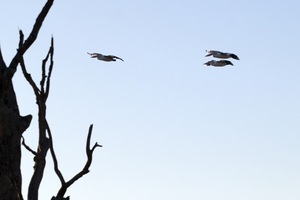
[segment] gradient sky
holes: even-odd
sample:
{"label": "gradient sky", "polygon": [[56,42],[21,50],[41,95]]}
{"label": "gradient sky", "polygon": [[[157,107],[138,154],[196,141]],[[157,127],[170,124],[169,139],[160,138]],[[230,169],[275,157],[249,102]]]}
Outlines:
{"label": "gradient sky", "polygon": [[[300,122],[300,74],[298,53],[300,29],[300,4],[298,0],[271,1],[217,0],[213,1],[191,0],[178,1],[164,0],[141,0],[111,1],[88,0],[82,1],[56,0],[46,19],[35,45],[24,55],[28,70],[36,81],[40,81],[42,60],[46,55],[53,34],[55,45],[55,63],[50,94],[47,106],[48,120],[51,127],[60,168],[67,181],[85,165],[85,142],[89,124],[95,124],[91,142],[99,142],[104,147],[95,151],[90,173],[75,183],[67,192],[72,200],[93,199],[118,200],[260,200],[300,200]],[[0,2],[0,14],[1,22],[0,43],[5,61],[9,63],[16,52],[18,42],[18,28],[22,29],[26,37],[45,1],[29,1],[12,0]],[[30,128],[24,134],[27,144],[36,149],[37,141],[37,108],[32,90],[19,69],[14,80],[21,115],[33,114],[34,118]],[[207,49],[237,53],[241,61],[233,60],[234,66],[219,68],[208,67],[202,64],[212,58],[205,57]],[[49,199],[56,194],[60,183],[53,170],[53,163],[49,156],[46,171],[40,191],[40,199]],[[24,197],[33,171],[32,155],[23,148],[22,172]],[[89,58],[86,52],[96,52],[116,55],[126,60],[108,63]]]}

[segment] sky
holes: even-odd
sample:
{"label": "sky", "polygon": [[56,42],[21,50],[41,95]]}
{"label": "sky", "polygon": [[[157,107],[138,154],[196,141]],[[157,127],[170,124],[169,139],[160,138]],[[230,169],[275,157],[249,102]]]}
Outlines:
{"label": "sky", "polygon": [[[300,200],[300,174],[300,92],[300,72],[297,52],[300,44],[299,8],[300,4],[298,0],[272,1],[217,0],[213,1],[191,0],[179,1],[161,0],[140,0],[108,1],[96,0],[74,1],[55,1],[44,23],[37,40],[25,56],[26,67],[36,82],[40,81],[42,60],[46,55],[53,35],[55,49],[50,94],[47,104],[47,116],[52,132],[60,168],[67,181],[82,169],[86,161],[85,143],[89,125],[94,124],[92,143],[97,142],[104,147],[95,149],[91,172],[73,184],[66,194],[73,200],[90,199],[121,200],[200,200]],[[29,1],[12,0],[0,2],[0,43],[5,62],[9,63],[15,54],[18,43],[18,28],[22,29],[26,37],[30,32],[35,20],[45,1]],[[21,115],[33,114],[32,124],[24,134],[27,144],[36,149],[38,129],[37,107],[32,90],[18,68],[14,81]],[[53,163],[48,153],[46,170],[39,193],[40,199],[51,199],[59,189],[60,183],[53,170]],[[209,67],[202,64],[212,59],[204,52],[211,49],[238,54],[240,60],[230,59],[235,65],[221,68]],[[23,148],[22,155],[23,194],[26,198],[28,184],[33,172],[33,156]],[[125,60],[108,63],[89,58],[88,52],[117,55]]]}

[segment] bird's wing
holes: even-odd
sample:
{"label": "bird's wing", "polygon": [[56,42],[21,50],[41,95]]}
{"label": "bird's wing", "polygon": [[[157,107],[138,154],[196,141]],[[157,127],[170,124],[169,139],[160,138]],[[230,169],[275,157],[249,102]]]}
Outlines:
{"label": "bird's wing", "polygon": [[103,54],[97,53],[91,53],[87,52],[87,54],[91,55],[92,56],[101,55]]}
{"label": "bird's wing", "polygon": [[113,59],[114,58],[124,61],[123,62],[125,61],[123,59],[116,56],[110,55]]}
{"label": "bird's wing", "polygon": [[239,60],[238,56],[234,54],[230,54],[233,59]]}
{"label": "bird's wing", "polygon": [[221,60],[217,61],[224,65],[233,65],[231,61],[225,60]]}
{"label": "bird's wing", "polygon": [[214,50],[210,50],[209,53],[216,54],[223,54],[223,52]]}
{"label": "bird's wing", "polygon": [[213,52],[215,51],[210,50],[206,50],[207,54],[208,53],[205,57],[207,57],[213,55]]}

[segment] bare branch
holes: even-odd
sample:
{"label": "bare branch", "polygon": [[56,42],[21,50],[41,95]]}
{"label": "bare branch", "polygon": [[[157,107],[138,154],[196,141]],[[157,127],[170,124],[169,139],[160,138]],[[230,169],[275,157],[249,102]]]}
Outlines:
{"label": "bare branch", "polygon": [[44,87],[45,82],[46,78],[46,63],[48,59],[49,55],[49,53],[47,53],[46,57],[42,62],[42,77],[40,83],[41,93],[44,94],[45,94]]}
{"label": "bare branch", "polygon": [[30,74],[27,72],[23,57],[21,57],[20,63],[24,76],[29,83],[31,85],[36,96],[37,98],[40,94],[40,91],[38,87],[37,87]]}
{"label": "bare branch", "polygon": [[[28,199],[33,200],[38,200],[38,192],[43,175],[46,163],[46,156],[50,145],[50,141],[46,136],[46,131],[47,127],[46,122],[46,100],[44,92],[39,90],[36,85],[33,81],[31,77],[27,75],[27,79],[30,83],[35,93],[39,110],[39,145],[36,157],[35,158],[35,162],[34,173],[31,179],[28,190]],[[54,1],[55,0],[48,0],[37,18],[32,30],[30,34],[23,44],[19,48],[16,55],[11,62],[9,68],[11,72],[12,77],[16,69],[18,63],[21,63],[23,72],[26,72],[26,69],[23,58],[23,55],[27,50],[34,42],[36,39],[43,22]],[[20,34],[20,45],[22,42],[22,38]],[[27,72],[23,75],[28,74]]]}
{"label": "bare branch", "polygon": [[[41,90],[43,94],[45,94],[46,99],[47,98],[49,94],[50,84],[50,78],[52,73],[54,61],[53,62],[54,47],[53,36],[51,39],[51,45],[47,54],[45,58],[42,63],[42,78],[40,82]],[[46,75],[46,65],[49,58],[50,55],[50,63],[48,73],[48,75]],[[44,86],[46,81],[46,92]]]}
{"label": "bare branch", "polygon": [[95,148],[100,147],[102,147],[102,145],[100,145],[96,142],[91,150],[92,153],[95,149]]}
{"label": "bare branch", "polygon": [[26,146],[25,139],[22,135],[21,137],[22,139],[22,145],[30,152],[34,155],[36,156],[37,153],[33,150],[27,145]]}
{"label": "bare branch", "polygon": [[84,168],[71,179],[67,182],[61,186],[60,190],[58,192],[57,197],[58,197],[62,198],[65,194],[68,188],[76,181],[86,174],[89,173],[89,168],[92,162],[92,157],[93,151],[94,151],[96,147],[102,147],[102,145],[99,145],[97,142],[91,149],[90,147],[90,143],[92,132],[93,125],[90,125],[88,134],[87,138],[86,147],[87,160],[85,165]]}
{"label": "bare branch", "polygon": [[21,29],[19,29],[19,48],[21,48],[24,42],[24,35]]}
{"label": "bare branch", "polygon": [[45,92],[46,99],[48,97],[50,89],[50,80],[53,68],[54,63],[53,59],[54,51],[54,39],[52,36],[51,41],[51,46],[49,50],[50,56],[50,64],[47,78],[46,89],[46,94]]}
{"label": "bare branch", "polygon": [[[24,54],[35,41],[38,35],[40,29],[54,1],[55,0],[48,0],[41,11],[38,16],[31,32],[23,44],[24,37],[20,33],[20,37],[19,47],[16,54],[12,60],[9,66],[10,70],[12,71],[11,76],[13,76],[13,75],[16,70],[16,68],[21,59]],[[20,46],[20,43],[21,44],[23,45]]]}
{"label": "bare branch", "polygon": [[49,136],[50,144],[50,150],[52,157],[54,165],[54,169],[56,173],[59,178],[62,185],[66,184],[65,183],[65,181],[63,176],[61,172],[58,167],[58,163],[54,149],[53,142],[52,134],[49,126],[47,121],[46,120],[47,131]]}
{"label": "bare branch", "polygon": [[[29,73],[27,72],[23,57],[24,56],[20,56],[19,60],[24,76],[29,83],[32,87],[35,94],[38,106],[39,114],[38,112],[39,118],[39,146],[34,161],[35,161],[34,172],[29,185],[28,192],[28,198],[31,200],[37,200],[38,196],[38,192],[43,175],[46,163],[46,158],[47,152],[51,145],[52,145],[52,141],[45,136],[47,131],[51,136],[51,132],[46,120],[46,102],[47,98],[45,95],[44,86],[46,78],[46,64],[50,54],[52,60],[53,57],[52,55],[53,53],[53,42],[51,42],[51,46],[48,53],[46,57],[43,61],[42,68],[42,79],[40,83],[41,85],[41,89],[39,89]],[[26,41],[22,45],[23,35],[21,30],[20,32],[20,43],[21,49],[25,45]],[[58,172],[60,180],[64,183],[64,180],[59,170]],[[53,61],[51,61],[51,72],[53,67]]]}

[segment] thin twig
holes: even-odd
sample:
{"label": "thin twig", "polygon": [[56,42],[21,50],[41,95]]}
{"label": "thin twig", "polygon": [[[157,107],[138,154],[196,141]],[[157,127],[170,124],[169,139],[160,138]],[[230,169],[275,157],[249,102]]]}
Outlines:
{"label": "thin twig", "polygon": [[37,152],[33,150],[27,145],[26,146],[25,139],[23,136],[21,136],[22,140],[22,144],[25,148],[26,149],[34,155],[36,156],[37,154]]}
{"label": "thin twig", "polygon": [[[47,54],[45,58],[42,62],[42,77],[40,82],[41,90],[42,94],[45,94],[46,99],[47,98],[49,94],[50,82],[50,78],[52,73],[54,61],[53,60],[54,47],[53,36],[51,39],[51,45]],[[50,62],[49,66],[48,75],[46,75],[46,65],[49,58],[50,55]],[[46,92],[45,89],[45,81],[46,83]]]}
{"label": "thin twig", "polygon": [[19,48],[21,48],[24,42],[24,35],[21,29],[19,29]]}
{"label": "thin twig", "polygon": [[45,94],[46,98],[48,97],[50,89],[50,80],[52,73],[54,63],[53,59],[54,51],[54,39],[52,36],[51,41],[51,46],[49,50],[50,56],[50,62],[48,74],[47,79],[46,86],[46,90]]}

